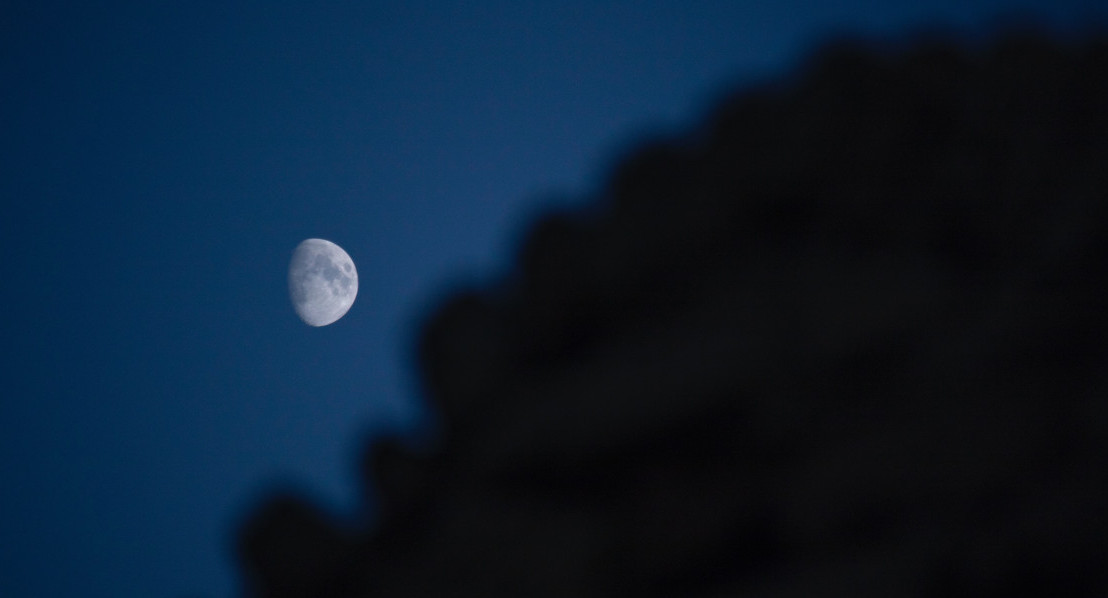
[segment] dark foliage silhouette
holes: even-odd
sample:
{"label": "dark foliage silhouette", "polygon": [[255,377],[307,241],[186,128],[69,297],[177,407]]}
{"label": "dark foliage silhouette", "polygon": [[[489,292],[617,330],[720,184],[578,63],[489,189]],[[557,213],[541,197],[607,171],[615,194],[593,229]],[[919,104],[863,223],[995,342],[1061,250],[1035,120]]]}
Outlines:
{"label": "dark foliage silhouette", "polygon": [[1101,485],[1108,457],[1108,41],[1061,42],[1035,35],[1009,35],[980,49],[926,39],[894,53],[856,44],[831,44],[794,77],[723,100],[700,129],[638,148],[617,167],[595,209],[551,215],[537,224],[520,250],[518,268],[498,286],[459,294],[429,318],[419,349],[426,390],[443,423],[435,449],[422,452],[382,439],[367,449],[365,474],[379,491],[378,519],[371,530],[342,530],[303,502],[284,496],[259,509],[240,534],[242,568],[252,594],[260,597],[483,596],[1102,596],[1108,593],[1108,522]]}

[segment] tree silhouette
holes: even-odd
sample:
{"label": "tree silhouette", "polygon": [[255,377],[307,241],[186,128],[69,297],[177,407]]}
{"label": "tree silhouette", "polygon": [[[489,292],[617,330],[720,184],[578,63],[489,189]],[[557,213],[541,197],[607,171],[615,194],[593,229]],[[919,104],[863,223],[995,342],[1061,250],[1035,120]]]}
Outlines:
{"label": "tree silhouette", "polygon": [[383,439],[367,449],[366,472],[380,491],[378,521],[371,530],[342,530],[303,502],[284,496],[261,508],[240,533],[242,566],[252,594],[260,597],[505,595],[516,596],[1041,596],[1103,596],[1108,589],[1108,520],[1099,483],[1108,465],[1108,41],[1064,42],[1033,34],[1010,34],[978,50],[932,38],[893,52],[845,42],[824,47],[797,75],[728,97],[694,132],[640,146],[618,166],[593,210],[552,214],[536,224],[520,251],[517,270],[497,286],[458,294],[427,322],[419,349],[426,389],[444,422],[435,450],[420,452]]}

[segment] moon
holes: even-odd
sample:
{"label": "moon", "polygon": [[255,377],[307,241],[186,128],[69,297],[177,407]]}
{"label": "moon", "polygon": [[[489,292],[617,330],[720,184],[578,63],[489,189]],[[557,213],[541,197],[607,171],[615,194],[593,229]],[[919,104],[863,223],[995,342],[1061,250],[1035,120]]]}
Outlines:
{"label": "moon", "polygon": [[347,252],[331,241],[315,238],[310,238],[301,242],[294,251],[288,268],[288,287],[291,301],[298,316],[307,324],[315,328],[331,324],[344,316],[353,304],[358,290],[358,278],[355,266]]}

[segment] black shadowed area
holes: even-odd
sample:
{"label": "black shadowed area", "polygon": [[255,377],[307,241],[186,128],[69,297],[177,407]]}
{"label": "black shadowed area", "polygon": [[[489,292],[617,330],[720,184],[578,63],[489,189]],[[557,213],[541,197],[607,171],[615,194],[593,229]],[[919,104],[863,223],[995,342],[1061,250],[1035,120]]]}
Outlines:
{"label": "black shadowed area", "polygon": [[1103,596],[1108,594],[1108,501],[1101,490],[1108,454],[1108,42],[1101,37],[1066,43],[1037,34],[1009,34],[973,47],[935,38],[892,50],[847,43],[827,45],[795,76],[729,97],[687,136],[646,143],[620,162],[593,210],[553,214],[536,223],[520,251],[517,269],[498,285],[457,294],[428,319],[420,347],[425,389],[443,424],[433,448],[419,450],[382,438],[366,448],[365,473],[380,497],[371,529],[345,529],[299,499],[283,496],[261,506],[240,532],[240,559],[249,595],[261,598],[408,596]]}

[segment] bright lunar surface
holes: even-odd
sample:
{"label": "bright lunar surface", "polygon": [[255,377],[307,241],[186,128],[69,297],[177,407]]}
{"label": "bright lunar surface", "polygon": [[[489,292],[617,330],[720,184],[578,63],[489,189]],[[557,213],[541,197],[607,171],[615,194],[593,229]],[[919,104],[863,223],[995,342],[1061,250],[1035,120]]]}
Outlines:
{"label": "bright lunar surface", "polygon": [[358,290],[358,279],[356,269],[351,258],[341,247],[327,240],[313,238],[302,241],[295,249],[289,265],[288,280],[290,297],[297,314],[307,324],[318,327],[333,323],[345,315],[352,305]]}

